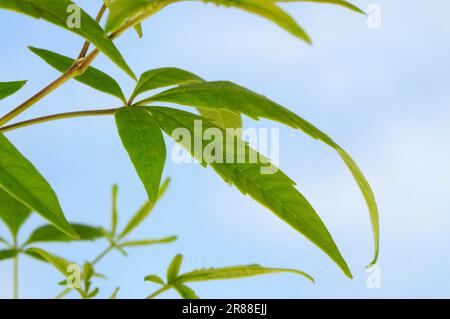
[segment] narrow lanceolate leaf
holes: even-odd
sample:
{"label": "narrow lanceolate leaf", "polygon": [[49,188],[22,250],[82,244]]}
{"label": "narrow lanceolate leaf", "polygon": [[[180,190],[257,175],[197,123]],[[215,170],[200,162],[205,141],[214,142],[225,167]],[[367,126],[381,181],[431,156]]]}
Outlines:
{"label": "narrow lanceolate leaf", "polygon": [[175,103],[183,105],[219,110],[224,109],[239,113],[244,114],[254,119],[264,118],[276,121],[292,127],[301,130],[310,136],[321,141],[335,149],[350,170],[361,190],[369,209],[374,237],[375,247],[375,256],[373,263],[377,261],[379,241],[379,222],[377,206],[373,192],[368,182],[350,155],[346,153],[343,149],[324,133],[307,121],[289,110],[261,95],[233,83],[229,82],[207,82],[203,83],[195,84],[170,89],[148,99],[144,102],[158,101]]}
{"label": "narrow lanceolate leaf", "polygon": [[111,233],[113,237],[115,236],[117,229],[118,217],[117,200],[118,190],[118,186],[119,185],[115,184],[112,189],[112,205],[111,224]]}
{"label": "narrow lanceolate leaf", "polygon": [[166,151],[164,139],[160,128],[152,116],[142,108],[132,107],[125,107],[116,111],[115,115],[118,131],[124,146],[147,192],[150,201],[155,202],[158,196],[161,179],[166,157]]}
{"label": "narrow lanceolate leaf", "polygon": [[105,28],[106,32],[110,32],[118,28],[124,22],[128,19],[144,11],[149,6],[150,0],[112,0],[108,6],[110,11]]}
{"label": "narrow lanceolate leaf", "polygon": [[109,300],[110,299],[116,299],[117,297],[117,295],[120,289],[120,287],[117,287],[110,296]]}
{"label": "narrow lanceolate leaf", "polygon": [[149,215],[152,210],[154,206],[154,202],[147,201],[138,211],[131,219],[123,230],[118,237],[119,240],[123,238],[133,230]]}
{"label": "narrow lanceolate leaf", "polygon": [[176,284],[175,283],[174,288],[179,294],[183,299],[199,299],[194,290],[193,290],[187,286],[182,284]]}
{"label": "narrow lanceolate leaf", "polygon": [[180,271],[181,265],[183,260],[183,256],[181,254],[177,254],[179,255],[176,255],[170,264],[167,270],[167,283],[170,284],[176,279]]}
{"label": "narrow lanceolate leaf", "polygon": [[1,100],[17,92],[18,91],[25,85],[27,81],[16,81],[12,82],[0,82],[0,100]]}
{"label": "narrow lanceolate leaf", "polygon": [[[105,73],[93,67],[89,67],[83,74],[73,78],[76,80],[93,88],[116,97],[126,104],[126,100],[121,88],[115,80]],[[28,47],[31,51],[41,58],[51,66],[57,70],[63,73],[69,69],[74,64],[74,60],[70,58],[48,50],[31,47]]]}
{"label": "narrow lanceolate leaf", "polygon": [[134,241],[127,241],[119,245],[122,247],[130,247],[147,246],[151,245],[160,244],[171,243],[177,240],[177,236],[169,236],[171,237],[167,237],[159,239],[136,240]]}
{"label": "narrow lanceolate leaf", "polygon": [[56,195],[51,187],[41,174],[37,170],[14,146],[1,132],[0,134],[0,186],[6,190],[12,196],[39,214],[46,219],[56,227],[71,237],[77,238],[77,235],[66,219],[62,211]]}
{"label": "narrow lanceolate leaf", "polygon": [[280,3],[284,3],[303,2],[311,2],[316,3],[331,4],[340,6],[349,9],[358,13],[365,14],[365,12],[361,9],[347,1],[339,0],[272,0],[272,1]]}
{"label": "narrow lanceolate leaf", "polygon": [[11,259],[15,257],[17,255],[17,251],[12,249],[8,249],[6,250],[0,250],[0,261],[5,260]]}
{"label": "narrow lanceolate leaf", "polygon": [[[60,231],[52,225],[45,225],[40,227],[33,231],[29,238],[26,242],[26,245],[39,242],[68,242],[73,241],[73,239]],[[78,224],[70,224],[79,236],[79,240],[88,241],[92,241],[103,237],[103,233],[100,228],[86,225]]]}
{"label": "narrow lanceolate leaf", "polygon": [[142,74],[138,82],[132,95],[132,99],[141,94],[148,91],[164,87],[172,86],[177,85],[184,85],[188,84],[204,82],[204,80],[196,75],[190,72],[176,68],[170,67],[168,68],[163,68],[150,70]]}
{"label": "narrow lanceolate leaf", "polygon": [[303,276],[310,280],[310,281],[314,282],[313,278],[305,272],[293,269],[279,268],[269,268],[263,267],[259,265],[245,265],[241,266],[235,266],[219,268],[210,268],[195,270],[191,272],[183,274],[176,279],[176,283],[180,283],[193,282],[217,280],[233,279],[249,277],[269,274],[276,273],[291,273]]}
{"label": "narrow lanceolate leaf", "polygon": [[67,271],[68,267],[71,263],[63,258],[60,257],[50,253],[42,249],[33,247],[26,250],[25,249],[25,253],[31,256],[40,260],[45,261],[51,264],[52,265],[65,276],[67,275]]}
{"label": "narrow lanceolate leaf", "polygon": [[0,188],[0,217],[4,222],[10,230],[13,237],[16,237],[20,228],[27,219],[31,213],[31,209],[26,206],[17,200],[4,190],[5,189]]}
{"label": "narrow lanceolate leaf", "polygon": [[0,9],[5,9],[28,15],[35,18],[45,20],[72,32],[82,37],[92,43],[102,52],[129,75],[135,80],[135,76],[112,41],[94,19],[93,19],[78,6],[69,0],[0,0]]}
{"label": "narrow lanceolate leaf", "polygon": [[162,285],[165,285],[164,281],[158,276],[156,275],[149,275],[145,277],[144,280],[147,281]]}
{"label": "narrow lanceolate leaf", "polygon": [[218,5],[222,5],[228,7],[235,7],[255,14],[263,17],[277,24],[281,27],[287,31],[303,40],[311,45],[312,41],[306,32],[295,22],[295,20],[279,7],[271,0],[198,0],[195,1],[210,2]]}
{"label": "narrow lanceolate leaf", "polygon": [[[306,198],[294,187],[295,183],[282,172],[235,135],[231,136],[207,120],[194,114],[174,109],[153,106],[148,108],[158,121],[165,132],[170,136],[176,128],[186,128],[190,133],[190,138],[183,138],[177,141],[182,146],[188,150],[199,162],[208,164],[228,183],[235,185],[243,194],[247,194],[267,208],[323,250],[343,271],[347,276],[351,277],[351,273],[326,227]],[[211,160],[202,156],[205,150],[199,155],[194,145],[209,145],[210,141],[205,140],[201,131],[205,131],[211,128],[220,133],[223,137],[221,142],[214,147],[215,155]],[[202,130],[196,127],[201,119]],[[245,158],[240,158],[238,154],[245,154]]]}

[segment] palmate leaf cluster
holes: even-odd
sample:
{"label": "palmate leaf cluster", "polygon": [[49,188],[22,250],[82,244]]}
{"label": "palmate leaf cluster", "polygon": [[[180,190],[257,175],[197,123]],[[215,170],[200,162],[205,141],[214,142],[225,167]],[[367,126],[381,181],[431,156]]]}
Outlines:
{"label": "palmate leaf cluster", "polygon": [[[370,186],[363,174],[349,154],[327,135],[305,119],[266,97],[234,83],[226,81],[208,81],[190,71],[168,67],[146,71],[137,79],[112,40],[130,28],[135,28],[142,36],[142,22],[167,6],[184,1],[180,0],[119,0],[105,1],[108,11],[108,17],[104,27],[81,9],[81,28],[68,28],[66,24],[68,6],[74,3],[68,0],[0,0],[0,9],[7,9],[50,22],[82,37],[95,46],[92,57],[97,50],[103,53],[132,78],[138,80],[134,91],[127,100],[118,82],[102,71],[91,66],[74,75],[74,79],[93,88],[118,98],[118,107],[114,112],[118,134],[145,189],[150,203],[156,203],[167,155],[163,132],[171,137],[174,129],[183,128],[191,132],[194,139],[204,139],[195,135],[193,128],[195,121],[202,120],[205,126],[225,132],[225,128],[241,128],[243,115],[255,120],[267,119],[281,123],[302,132],[332,148],[346,164],[362,192],[369,209],[375,244],[375,256],[372,263],[378,261],[379,229],[377,204]],[[257,154],[259,160],[255,163],[206,162],[199,158],[204,166],[211,166],[217,174],[275,214],[325,252],[342,270],[347,277],[352,277],[351,272],[327,228],[313,207],[295,186],[294,182],[280,170],[271,175],[262,174],[260,168],[265,165],[271,165],[237,136],[233,136],[237,145],[244,143],[248,152]],[[5,194],[24,206],[29,211],[34,211],[50,222],[53,227],[73,239],[83,239],[83,230],[67,221],[53,189],[32,163],[0,132],[0,186]],[[199,0],[199,2],[240,9],[268,19],[293,35],[308,43],[312,42],[308,34],[279,4],[290,2],[311,2],[337,5],[358,13],[364,12],[347,1],[293,0]],[[58,71],[65,72],[80,60],[74,57],[69,57],[44,49],[30,47],[31,51]],[[0,82],[0,100],[16,92],[24,85],[26,81]],[[196,108],[200,115],[173,108],[158,106],[159,102]],[[18,212],[7,214],[13,230],[24,217]],[[188,150],[192,150],[190,142],[175,140]],[[156,89],[166,89],[158,93],[151,93]]]}

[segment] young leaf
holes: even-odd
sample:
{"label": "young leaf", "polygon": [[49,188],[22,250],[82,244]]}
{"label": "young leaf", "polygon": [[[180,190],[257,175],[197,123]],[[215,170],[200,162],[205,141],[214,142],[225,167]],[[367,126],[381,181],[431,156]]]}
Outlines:
{"label": "young leaf", "polygon": [[142,108],[130,107],[125,107],[117,110],[115,114],[117,128],[123,144],[128,153],[133,164],[147,192],[150,201],[155,202],[158,196],[161,178],[166,158],[166,151],[164,139],[160,128],[152,116]]}
{"label": "young leaf", "polygon": [[[115,80],[105,73],[93,67],[89,67],[82,75],[73,78],[74,79],[95,89],[119,98],[126,105],[126,100],[121,88]],[[48,50],[33,47],[29,47],[30,50],[58,71],[63,73],[71,67],[75,61],[70,58]]]}
{"label": "young leaf", "polygon": [[105,28],[106,32],[110,32],[118,28],[124,22],[128,19],[144,11],[149,5],[151,1],[145,0],[112,0],[108,6],[110,11]]}
{"label": "young leaf", "polygon": [[0,250],[0,261],[5,260],[11,259],[15,257],[17,255],[17,251],[12,249],[8,249],[6,250]]}
{"label": "young leaf", "polygon": [[347,1],[339,0],[272,0],[272,1],[281,3],[298,2],[310,2],[317,3],[332,4],[344,7],[358,13],[365,14],[365,12],[356,6],[352,4]]}
{"label": "young leaf", "polygon": [[135,25],[134,28],[137,33],[139,38],[142,38],[143,36],[142,24],[140,23],[139,23]]}
{"label": "young leaf", "polygon": [[[79,7],[70,0],[0,0],[0,9],[5,9],[15,11],[38,19],[42,19],[61,27],[82,37],[92,43],[118,66],[135,80],[135,76],[110,38],[105,33],[98,23]],[[80,15],[80,20],[73,19],[79,11]]]}
{"label": "young leaf", "polygon": [[150,70],[142,74],[139,80],[131,97],[132,100],[137,96],[145,92],[159,88],[177,85],[182,85],[205,82],[203,79],[190,72],[176,68],[171,67],[167,68],[163,68]]}
{"label": "young leaf", "polygon": [[111,225],[111,232],[113,237],[115,236],[117,229],[118,214],[117,205],[118,186],[119,185],[115,184],[112,189],[112,206]]}
{"label": "young leaf", "polygon": [[18,91],[25,85],[27,81],[16,81],[12,82],[0,82],[0,100],[1,100],[17,92]]}
{"label": "young leaf", "polygon": [[120,287],[116,287],[112,294],[110,295],[109,299],[117,299],[117,295],[120,290]]}
{"label": "young leaf", "polygon": [[268,274],[277,273],[291,273],[303,276],[314,283],[314,279],[309,275],[302,271],[297,270],[293,269],[279,268],[269,268],[263,267],[259,265],[244,265],[242,266],[235,266],[219,268],[210,268],[195,270],[184,274],[176,278],[176,283],[196,282],[203,281],[219,280],[243,278]]}
{"label": "young leaf", "polygon": [[[213,169],[227,182],[235,185],[243,194],[247,194],[267,208],[323,250],[343,271],[347,276],[352,277],[351,273],[326,227],[311,205],[303,195],[294,187],[295,183],[282,172],[272,165],[258,153],[236,136],[231,136],[207,120],[194,114],[174,109],[153,106],[148,108],[158,121],[165,132],[170,136],[175,128],[185,128],[191,133],[191,138],[176,141],[194,155],[201,164],[206,160],[198,157],[192,146],[193,140],[197,143],[205,144],[201,130],[194,130],[196,120],[202,120],[202,131],[211,128],[221,131],[223,138],[222,150],[228,150],[221,153],[218,160],[208,162]],[[244,149],[248,159],[254,158],[254,162],[246,159],[244,162],[234,159],[230,162],[228,158],[229,153],[228,144],[230,140],[234,142],[233,154],[238,154],[240,150]],[[265,174],[261,171],[265,168],[269,169],[272,174]]]}
{"label": "young leaf", "polygon": [[351,172],[360,188],[368,206],[373,230],[375,246],[375,257],[372,263],[376,262],[378,254],[379,240],[379,219],[377,206],[373,192],[368,182],[352,158],[337,144],[328,136],[313,125],[289,110],[263,96],[231,82],[204,82],[170,89],[143,101],[142,103],[153,101],[177,103],[183,105],[213,109],[226,109],[238,113],[244,114],[254,119],[264,118],[276,121],[300,130],[312,137],[321,141],[336,150]]}
{"label": "young leaf", "polygon": [[8,193],[42,216],[59,229],[71,237],[77,238],[77,235],[66,219],[62,211],[56,195],[51,187],[48,183],[37,170],[14,146],[1,132],[0,135],[0,186],[4,188]]}
{"label": "young leaf", "polygon": [[[44,225],[34,230],[28,239],[25,244],[28,245],[39,242],[69,242],[75,240],[62,232],[52,225]],[[92,241],[103,237],[103,232],[98,227],[94,227],[86,225],[78,224],[70,224],[79,236],[78,240],[87,241]]]}
{"label": "young leaf", "polygon": [[149,275],[144,278],[145,281],[155,282],[153,283],[159,284],[164,286],[165,284],[164,282],[159,276],[155,275]]}
{"label": "young leaf", "polygon": [[124,229],[118,237],[118,240],[122,239],[134,229],[149,215],[152,210],[154,206],[153,202],[148,201],[143,204],[143,205],[128,223]]}
{"label": "young leaf", "polygon": [[313,43],[308,35],[295,21],[295,20],[279,7],[271,0],[235,0],[231,1],[227,0],[200,0],[206,3],[211,2],[218,5],[222,5],[228,7],[235,7],[263,17],[277,24],[287,31],[303,40],[309,44]]}
{"label": "young leaf", "polygon": [[134,241],[127,241],[119,245],[122,247],[129,247],[146,246],[150,245],[159,244],[171,243],[177,240],[177,236],[169,236],[171,237],[167,237],[159,239],[138,240]]}
{"label": "young leaf", "polygon": [[176,255],[170,264],[167,270],[167,283],[170,284],[175,280],[179,273],[183,258],[184,257],[180,254],[179,254],[177,255]]}
{"label": "young leaf", "polygon": [[51,264],[52,265],[65,276],[67,275],[67,269],[70,264],[70,262],[58,256],[52,254],[42,249],[33,247],[26,250],[25,249],[25,253],[31,256],[47,262]]}
{"label": "young leaf", "polygon": [[196,295],[195,291],[185,285],[181,284],[176,284],[175,283],[174,288],[179,294],[183,299],[201,299]]}
{"label": "young leaf", "polygon": [[0,219],[2,219],[10,230],[13,237],[17,237],[18,232],[20,228],[29,216],[31,214],[31,210],[6,192],[4,189],[0,188]]}
{"label": "young leaf", "polygon": [[86,297],[87,299],[91,299],[95,297],[99,292],[99,288],[95,288],[94,290],[89,293]]}

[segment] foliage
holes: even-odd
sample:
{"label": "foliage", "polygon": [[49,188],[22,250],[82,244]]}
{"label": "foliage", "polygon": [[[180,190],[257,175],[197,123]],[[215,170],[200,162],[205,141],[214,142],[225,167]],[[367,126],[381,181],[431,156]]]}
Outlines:
{"label": "foliage", "polygon": [[[142,37],[142,22],[167,6],[184,0],[105,0],[96,19],[90,17],[84,10],[80,9],[80,28],[70,28],[67,24],[68,8],[75,4],[68,0],[0,0],[0,9],[7,9],[49,22],[76,34],[86,40],[78,57],[74,59],[48,50],[30,47],[31,51],[63,74],[52,83],[0,118],[0,215],[12,233],[13,243],[0,238],[9,248],[0,252],[0,259],[16,258],[23,253],[45,260],[64,272],[65,261],[41,249],[28,245],[43,242],[67,242],[75,240],[92,240],[104,237],[109,241],[110,249],[116,249],[124,253],[124,248],[174,241],[172,237],[158,240],[123,241],[126,236],[146,218],[167,186],[167,182],[160,186],[166,159],[166,147],[163,137],[163,131],[170,136],[175,129],[184,128],[192,133],[194,141],[174,140],[192,152],[192,142],[202,140],[192,127],[196,120],[202,120],[206,127],[215,129],[227,135],[227,128],[241,128],[243,114],[255,120],[262,118],[272,120],[299,130],[331,147],[346,164],[362,192],[368,206],[375,244],[374,264],[378,259],[379,233],[378,209],[371,187],[356,163],[344,149],[311,123],[284,107],[260,94],[236,84],[225,81],[210,82],[186,70],[168,67],[150,70],[141,75],[131,95],[127,100],[117,80],[90,65],[101,52],[136,81],[135,75],[112,41],[132,27]],[[55,192],[38,170],[5,136],[7,132],[27,126],[65,118],[114,114],[120,139],[148,195],[148,200],[131,220],[121,233],[117,233],[117,208],[114,203],[110,230],[106,231],[91,226],[69,223],[65,217]],[[202,159],[195,151],[191,154],[205,166],[211,166],[223,179],[267,208],[320,248],[351,278],[352,274],[327,228],[308,200],[297,190],[293,181],[277,168],[274,174],[261,173],[261,167],[274,167],[269,160],[252,149],[236,134],[231,137],[237,146],[243,146],[248,154],[257,156],[256,163],[239,163],[235,161],[213,161]],[[8,123],[70,79],[76,80],[92,88],[117,97],[120,102],[117,108],[54,114],[12,124]],[[310,2],[332,4],[360,13],[365,13],[348,1],[334,0],[199,0],[195,2],[211,3],[221,6],[237,8],[265,18],[307,43],[312,43],[308,33],[277,3],[294,2]],[[210,280],[225,276],[234,278],[240,274],[256,274],[275,271],[274,269],[255,266],[243,266],[235,268],[224,268],[194,273]],[[32,210],[51,223],[35,230],[22,246],[17,245],[17,233]],[[182,281],[174,285],[181,259],[178,255],[171,267],[172,274],[163,287],[175,288],[183,297],[195,297],[194,293]],[[99,290],[91,289],[91,279],[95,274],[94,261],[84,265],[84,288],[79,291],[83,298],[93,298]],[[27,81],[0,82],[0,100],[18,92]],[[163,102],[196,108],[200,115],[154,104]],[[108,15],[104,28],[99,24],[105,11]],[[145,95],[154,90],[166,88],[161,93]],[[115,204],[118,188],[113,188],[113,200]],[[110,296],[116,298],[117,290]],[[143,96],[141,100],[135,101],[138,96]],[[91,44],[95,47],[89,52]]]}

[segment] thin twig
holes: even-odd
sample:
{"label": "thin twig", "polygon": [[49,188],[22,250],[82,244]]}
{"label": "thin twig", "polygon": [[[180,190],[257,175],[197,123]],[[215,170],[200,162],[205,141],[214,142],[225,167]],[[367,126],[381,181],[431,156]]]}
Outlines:
{"label": "thin twig", "polygon": [[[86,56],[87,52],[88,51],[91,44],[89,41],[85,41],[85,42],[78,57],[78,59],[84,58]],[[107,8],[105,4],[103,4],[98,13],[96,18],[96,22],[99,23],[101,20]]]}

